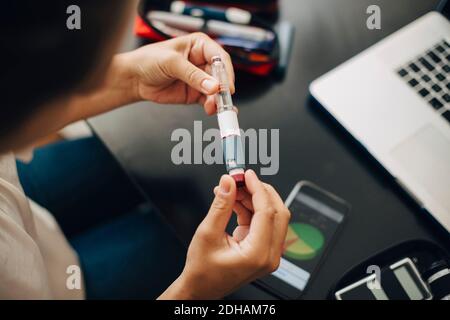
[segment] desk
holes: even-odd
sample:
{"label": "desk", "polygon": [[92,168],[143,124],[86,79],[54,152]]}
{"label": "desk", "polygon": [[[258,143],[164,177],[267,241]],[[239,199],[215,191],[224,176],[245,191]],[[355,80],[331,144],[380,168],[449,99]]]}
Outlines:
{"label": "desk", "polygon": [[[353,209],[341,233],[304,298],[309,299],[324,299],[330,287],[348,268],[375,253],[396,243],[414,238],[430,239],[449,247],[447,234],[439,232],[426,216],[391,181],[386,174],[335,125],[318,108],[308,104],[308,87],[312,80],[432,9],[438,1],[395,0],[280,0],[280,18],[292,22],[296,27],[295,41],[289,71],[284,81],[278,83],[267,80],[256,80],[246,77],[239,77],[236,84],[237,92],[235,103],[240,109],[239,120],[242,128],[280,128],[280,169],[277,175],[264,177],[285,198],[298,180],[309,180],[335,193],[352,204]],[[150,199],[162,206],[164,214],[184,241],[188,241],[206,212],[213,197],[212,190],[225,170],[222,165],[174,165],[171,160],[171,150],[176,143],[170,141],[171,133],[178,128],[186,128],[193,133],[193,121],[202,120],[204,130],[217,127],[216,117],[207,118],[200,107],[158,106],[146,101],[91,119],[90,124],[125,169]],[[366,8],[371,4],[379,4],[382,15],[382,30],[372,32],[366,28]],[[233,294],[232,298],[271,298],[252,284]],[[134,39],[131,34],[127,39],[130,46]]]}

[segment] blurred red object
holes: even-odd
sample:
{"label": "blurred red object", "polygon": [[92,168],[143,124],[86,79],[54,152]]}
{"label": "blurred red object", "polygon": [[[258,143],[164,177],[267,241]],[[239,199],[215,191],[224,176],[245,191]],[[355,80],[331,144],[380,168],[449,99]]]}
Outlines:
{"label": "blurred red object", "polygon": [[[139,13],[135,20],[135,35],[150,42],[164,41],[172,37],[166,34],[153,25],[146,17],[147,13],[152,10],[168,10],[172,1],[165,0],[155,1],[142,1],[140,6]],[[278,64],[278,45],[275,39],[274,48],[268,57],[267,61],[253,61],[229,51],[232,58],[234,67],[241,70],[260,76],[266,76],[270,74]],[[274,0],[252,0],[248,1],[212,1],[208,2],[208,6],[223,7],[237,7],[249,10],[252,14],[259,13],[267,14],[277,12],[278,8],[278,1]],[[205,2],[197,1],[188,1],[192,3],[205,5]],[[272,31],[269,22],[263,26]]]}

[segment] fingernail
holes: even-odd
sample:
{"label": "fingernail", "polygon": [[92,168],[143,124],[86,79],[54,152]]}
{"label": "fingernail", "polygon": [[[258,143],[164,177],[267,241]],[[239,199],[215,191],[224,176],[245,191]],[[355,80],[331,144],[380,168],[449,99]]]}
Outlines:
{"label": "fingernail", "polygon": [[206,78],[208,79],[203,80],[203,81],[201,85],[203,89],[206,93],[211,93],[216,89],[217,85],[218,85],[216,80],[210,79]]}
{"label": "fingernail", "polygon": [[249,178],[253,179],[257,179],[255,180],[259,181],[259,179],[257,175],[254,170],[250,169],[246,171],[246,174],[250,175],[249,176]]}
{"label": "fingernail", "polygon": [[231,186],[228,179],[225,178],[225,176],[223,176],[220,181],[219,187],[222,194],[228,194],[230,192],[231,188]]}

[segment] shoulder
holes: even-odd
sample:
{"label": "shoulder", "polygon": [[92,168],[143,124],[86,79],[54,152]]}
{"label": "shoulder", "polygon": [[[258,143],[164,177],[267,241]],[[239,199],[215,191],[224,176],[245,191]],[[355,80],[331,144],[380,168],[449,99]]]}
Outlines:
{"label": "shoulder", "polygon": [[0,298],[15,298],[36,297],[49,296],[49,291],[45,265],[40,251],[34,239],[20,226],[9,216],[0,209]]}

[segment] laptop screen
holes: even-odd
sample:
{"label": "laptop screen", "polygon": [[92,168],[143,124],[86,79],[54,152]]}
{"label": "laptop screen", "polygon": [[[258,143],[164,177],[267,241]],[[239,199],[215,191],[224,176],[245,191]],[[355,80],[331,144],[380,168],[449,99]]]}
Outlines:
{"label": "laptop screen", "polygon": [[439,6],[438,10],[441,11],[443,15],[449,19],[450,19],[450,1],[446,0],[442,0],[439,5]]}

